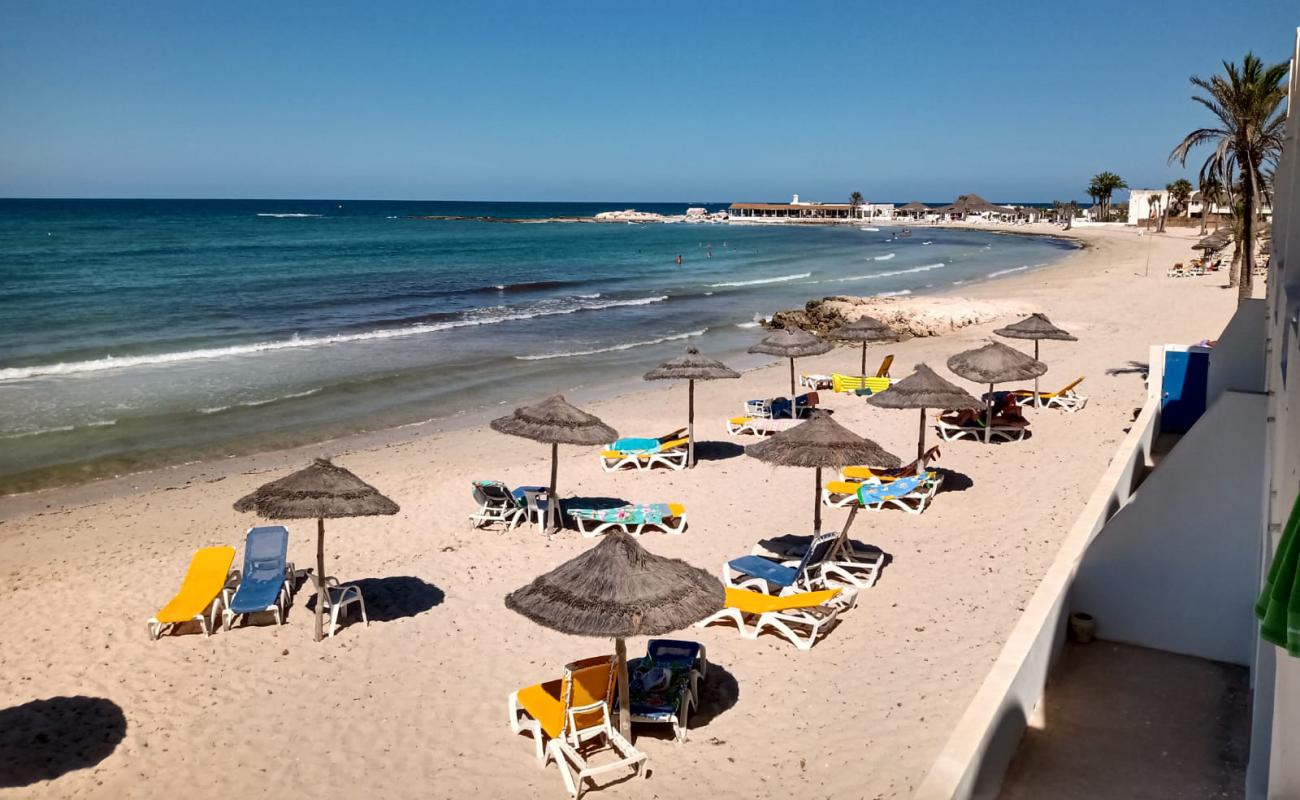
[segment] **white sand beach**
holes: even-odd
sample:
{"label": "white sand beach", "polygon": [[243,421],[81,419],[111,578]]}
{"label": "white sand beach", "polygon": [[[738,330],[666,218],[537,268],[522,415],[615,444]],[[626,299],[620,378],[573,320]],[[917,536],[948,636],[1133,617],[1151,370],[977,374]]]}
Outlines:
{"label": "white sand beach", "polygon": [[[253,797],[337,794],[400,798],[566,796],[556,768],[538,769],[530,740],[510,733],[505,698],[515,688],[558,677],[566,661],[611,651],[611,643],[547,631],[503,607],[504,595],[594,544],[569,531],[549,539],[530,530],[471,530],[470,479],[497,478],[511,485],[546,483],[550,449],[478,426],[355,451],[333,444],[318,448],[401,504],[397,517],[331,520],[326,525],[327,570],[347,582],[363,580],[372,623],[349,625],[332,640],[313,644],[309,591],[299,589],[286,622],[148,639],[144,622],[172,595],[195,548],[219,543],[240,547],[253,518],[230,508],[235,499],[286,471],[282,454],[204,466],[204,479],[170,485],[146,476],[0,501],[0,672],[0,709],[57,696],[101,697],[121,708],[126,730],[114,749],[112,723],[87,715],[62,721],[74,744],[51,746],[54,773],[85,758],[97,764],[17,789],[0,789],[0,797]],[[637,727],[637,746],[649,754],[649,775],[587,793],[588,797],[909,797],[983,677],[1144,396],[1142,367],[1151,344],[1216,338],[1237,302],[1222,273],[1174,280],[1164,277],[1170,263],[1189,259],[1195,231],[1141,237],[1132,229],[1098,226],[1069,231],[1088,246],[1052,267],[959,288],[963,297],[1046,314],[1080,341],[1043,343],[1047,390],[1083,375],[1088,405],[1080,414],[1030,410],[1032,439],[1005,445],[945,443],[938,465],[957,474],[920,517],[893,512],[859,513],[853,539],[880,547],[891,557],[879,580],[824,640],[806,653],[771,635],[749,642],[725,625],[679,633],[705,643],[712,665],[687,742],[678,744],[660,727]],[[645,548],[714,571],[762,538],[811,530],[812,471],[775,469],[741,454],[752,438],[730,439],[722,426],[746,398],[784,394],[788,368],[783,362],[728,381],[697,385],[697,435],[705,457],[695,471],[604,474],[594,448],[560,447],[561,493],[686,504],[690,527],[683,536],[644,535]],[[686,386],[649,384],[639,390],[583,406],[625,435],[656,435],[685,424]],[[874,409],[858,398],[821,392],[840,423],[909,461],[915,450],[917,413]],[[985,388],[964,383],[943,367],[948,356],[981,343],[1015,315],[946,334],[871,349],[875,357],[892,352],[896,379],[923,361],[978,395]],[[797,364],[801,372],[855,371],[859,350],[850,346]],[[304,568],[315,559],[314,524],[290,524],[290,557]],[[827,529],[840,524],[848,512],[825,509]],[[644,652],[645,640],[631,640],[629,654]]]}

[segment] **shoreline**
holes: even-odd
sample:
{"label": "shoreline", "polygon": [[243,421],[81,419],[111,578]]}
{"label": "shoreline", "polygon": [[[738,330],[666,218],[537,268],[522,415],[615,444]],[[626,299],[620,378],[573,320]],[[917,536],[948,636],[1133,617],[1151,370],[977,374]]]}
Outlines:
{"label": "shoreline", "polygon": [[[179,489],[192,484],[216,482],[238,474],[260,474],[308,461],[316,455],[342,456],[410,443],[424,437],[435,437],[457,431],[487,426],[488,420],[507,412],[514,406],[508,403],[483,409],[370,430],[348,432],[288,447],[276,447],[220,457],[151,466],[117,475],[92,477],[16,492],[0,492],[0,521],[65,505],[78,507],[97,503],[124,493]],[[1076,248],[1053,262],[1021,272],[992,276],[970,283],[909,291],[908,297],[961,297],[977,286],[993,283],[1014,289],[1014,282],[1031,274],[1057,269],[1090,247],[1086,240],[1063,231],[1025,230],[1023,225],[996,227],[991,224],[947,223],[940,225],[931,223],[930,227],[952,227],[1000,234],[1058,239]],[[651,390],[639,378],[630,376],[590,387],[582,385],[569,390],[558,390],[576,404],[622,399],[626,394]],[[740,368],[742,374],[780,366],[781,362],[764,359],[764,363]],[[763,326],[755,328],[755,339],[762,335]],[[50,495],[68,495],[49,503]],[[781,310],[773,307],[765,319]]]}
{"label": "shoreline", "polygon": [[[233,500],[306,460],[285,452],[209,464],[211,481],[151,489],[136,475],[92,502],[74,507],[69,489],[52,490],[0,524],[0,557],[10,573],[8,602],[43,613],[9,616],[9,640],[25,646],[0,649],[7,682],[4,706],[60,695],[99,695],[121,708],[128,725],[120,747],[96,767],[27,788],[32,797],[140,794],[139,775],[150,774],[147,796],[218,797],[175,753],[196,752],[218,732],[238,727],[247,734],[224,744],[222,793],[319,792],[341,785],[387,797],[529,796],[557,792],[554,772],[535,769],[529,743],[511,734],[503,716],[508,692],[551,677],[573,658],[598,654],[608,643],[545,630],[503,607],[502,596],[594,544],[576,535],[469,529],[471,479],[499,479],[513,486],[538,483],[550,470],[550,448],[469,425],[357,450],[334,449],[340,463],[399,503],[396,516],[330,520],[326,568],[345,582],[365,580],[370,626],[354,622],[322,645],[312,644],[308,591],[298,590],[284,625],[269,624],[147,641],[143,621],[174,592],[190,554],[200,546],[239,544],[256,518],[233,511]],[[1140,238],[1121,230],[1080,231],[1093,245],[1048,267],[962,288],[961,294],[1043,311],[1080,340],[1044,345],[1047,390],[1084,374],[1088,406],[1077,414],[1031,410],[1032,436],[1015,444],[944,443],[936,466],[948,472],[944,488],[921,516],[885,511],[859,517],[852,536],[889,554],[880,579],[813,650],[802,654],[773,636],[747,641],[724,625],[674,634],[706,644],[711,666],[686,744],[638,727],[637,744],[656,766],[650,780],[620,784],[617,795],[633,800],[701,793],[767,798],[789,793],[749,767],[759,762],[817,788],[818,796],[860,797],[863,773],[872,775],[873,795],[898,800],[912,795],[981,683],[1028,600],[1146,393],[1140,370],[1152,341],[1193,341],[1218,334],[1237,302],[1218,277],[1166,279],[1165,262],[1185,259],[1194,237]],[[594,448],[560,447],[558,488],[565,495],[683,503],[690,519],[684,535],[644,535],[645,548],[713,571],[766,537],[808,533],[811,470],[775,468],[742,455],[753,439],[726,437],[721,421],[738,413],[740,398],[770,396],[788,386],[785,363],[696,386],[696,436],[710,444],[696,470],[604,473]],[[682,424],[686,387],[638,382],[612,397],[579,403],[625,435],[657,435]],[[838,421],[900,456],[916,447],[916,414],[874,408],[855,397],[821,393]],[[987,340],[1003,320],[873,348],[870,358],[894,353],[897,378]],[[799,372],[826,372],[857,364],[856,350],[838,349],[796,363]],[[301,563],[315,550],[315,525],[290,521],[290,558]],[[836,730],[807,761],[783,744],[821,731],[833,718]],[[274,772],[261,772],[268,746],[292,740],[295,752],[331,755],[284,759]],[[846,510],[823,508],[826,530],[845,524]],[[188,703],[158,686],[198,687]],[[287,675],[267,698],[262,678]],[[347,719],[351,736],[337,737],[338,719]]]}
{"label": "shoreline", "polygon": [[[78,504],[93,503],[122,492],[181,487],[192,483],[217,480],[239,473],[255,473],[284,466],[309,458],[314,451],[344,454],[401,444],[423,436],[434,436],[475,426],[485,426],[490,419],[513,408],[512,402],[527,402],[526,397],[487,409],[461,410],[450,415],[363,430],[346,430],[288,446],[272,445],[263,449],[252,443],[235,446],[232,454],[168,462],[163,458],[137,469],[106,475],[99,471],[86,477],[74,475],[75,465],[66,465],[66,477],[50,478],[46,485],[16,490],[0,490],[0,520],[51,506],[45,498],[54,493],[68,492],[67,502]],[[989,225],[946,223],[947,227],[1011,235],[1052,239],[1075,248],[1052,262],[1009,274],[994,274],[967,284],[912,289],[902,293],[908,297],[959,296],[984,283],[1005,283],[1029,273],[1052,269],[1086,249],[1087,242],[1057,230],[1025,230],[1023,225],[1009,226],[1005,230]],[[580,403],[607,400],[644,388],[639,377],[629,376],[592,383],[585,381],[573,388],[555,389]],[[745,372],[775,363],[760,356],[756,363],[739,367]],[[773,306],[766,311],[766,320],[781,309]],[[762,335],[761,328],[754,330],[755,339]]]}

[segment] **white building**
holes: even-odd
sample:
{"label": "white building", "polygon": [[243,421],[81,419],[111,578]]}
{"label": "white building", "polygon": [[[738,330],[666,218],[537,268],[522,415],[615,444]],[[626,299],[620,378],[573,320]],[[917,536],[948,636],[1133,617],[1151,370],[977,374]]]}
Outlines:
{"label": "white building", "polygon": [[847,222],[894,219],[894,205],[866,202],[855,207],[848,203],[826,203],[801,200],[799,194],[794,194],[790,203],[739,202],[730,204],[728,211],[731,221],[803,223]]}
{"label": "white building", "polygon": [[1154,219],[1157,212],[1157,202],[1159,213],[1164,213],[1168,208],[1169,193],[1165,190],[1151,189],[1132,189],[1130,193],[1127,224],[1136,226],[1143,221],[1149,222]]}

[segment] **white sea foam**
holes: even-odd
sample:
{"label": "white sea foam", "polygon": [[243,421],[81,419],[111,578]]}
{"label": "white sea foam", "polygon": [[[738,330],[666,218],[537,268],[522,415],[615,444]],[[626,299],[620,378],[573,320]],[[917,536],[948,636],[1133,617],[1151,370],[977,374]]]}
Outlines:
{"label": "white sea foam", "polygon": [[911,295],[912,291],[909,289],[901,289],[903,290],[890,291],[878,293],[874,296],[881,297],[902,296]]}
{"label": "white sea foam", "polygon": [[522,356],[514,356],[518,360],[531,361],[592,355],[601,353],[622,351],[645,346],[649,346],[677,340],[701,336],[708,330],[707,328],[696,331],[671,335],[650,340],[624,343],[607,347],[586,350]]}
{"label": "white sea foam", "polygon": [[54,433],[70,432],[80,428],[94,428],[107,427],[116,425],[117,420],[99,420],[89,422],[82,425],[68,425],[22,431],[0,435],[0,440],[16,439],[25,438]]}
{"label": "white sea foam", "polygon": [[767,284],[798,280],[810,277],[811,273],[806,272],[798,274],[771,278],[756,279],[747,281],[724,282],[711,284],[710,288],[740,287],[745,286]]}
{"label": "white sea foam", "polygon": [[[421,323],[398,328],[389,328],[353,333],[303,337],[297,335],[285,340],[133,356],[107,356],[101,359],[0,369],[0,382],[20,380],[36,377],[78,374],[131,367],[174,363],[346,343],[399,338],[460,328],[574,313],[581,311],[647,305],[668,300],[667,294],[633,299],[587,302],[556,308],[539,308],[511,313],[481,313],[475,316],[440,323]],[[500,312],[506,307],[497,307],[484,312]]]}
{"label": "white sea foam", "polygon": [[867,232],[878,232],[880,229],[876,227],[863,227],[858,229]]}
{"label": "white sea foam", "polygon": [[852,282],[910,274],[919,273],[942,268],[946,265],[942,261],[938,263],[920,266],[906,269],[873,273],[865,275],[853,276],[836,279],[831,282]]}
{"label": "white sea foam", "polygon": [[596,299],[601,297],[603,295],[598,292],[597,293],[585,294],[578,294],[574,296],[580,299]]}
{"label": "white sea foam", "polygon": [[282,218],[318,218],[324,216],[320,214],[304,213],[259,213],[255,215],[259,217]]}
{"label": "white sea foam", "polygon": [[873,257],[873,261],[884,261],[893,259],[897,254],[892,252],[884,255]]}
{"label": "white sea foam", "polygon": [[757,321],[748,321],[750,322],[737,323],[736,326],[737,328],[746,329],[751,329],[759,327],[761,323]]}
{"label": "white sea foam", "polygon": [[932,241],[928,241],[928,240],[922,242],[922,245],[931,245],[932,243]]}
{"label": "white sea foam", "polygon": [[994,278],[1005,275],[1024,271],[1030,269],[1030,265],[1023,265],[1018,267],[1001,270],[990,273],[985,277]]}
{"label": "white sea foam", "polygon": [[253,400],[215,407],[197,409],[198,413],[208,415],[236,408],[261,406],[285,400],[310,396],[318,393],[321,389],[317,388],[306,391],[257,400]]}

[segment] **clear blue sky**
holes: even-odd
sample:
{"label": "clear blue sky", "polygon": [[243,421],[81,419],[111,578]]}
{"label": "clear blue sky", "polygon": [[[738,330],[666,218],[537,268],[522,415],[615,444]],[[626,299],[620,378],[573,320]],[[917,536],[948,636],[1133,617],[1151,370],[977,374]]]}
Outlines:
{"label": "clear blue sky", "polygon": [[1251,49],[1273,62],[1289,58],[1300,5],[1289,0],[1153,2],[799,2],[569,3],[245,2],[0,0],[0,196],[362,198],[669,201],[804,198],[839,200],[855,189],[876,200],[947,200],[967,190],[1001,201],[1080,198],[1091,174],[1110,168],[1136,186],[1161,185],[1184,172],[1164,162],[1180,135],[1208,120],[1188,99],[1190,73],[1208,74]]}

